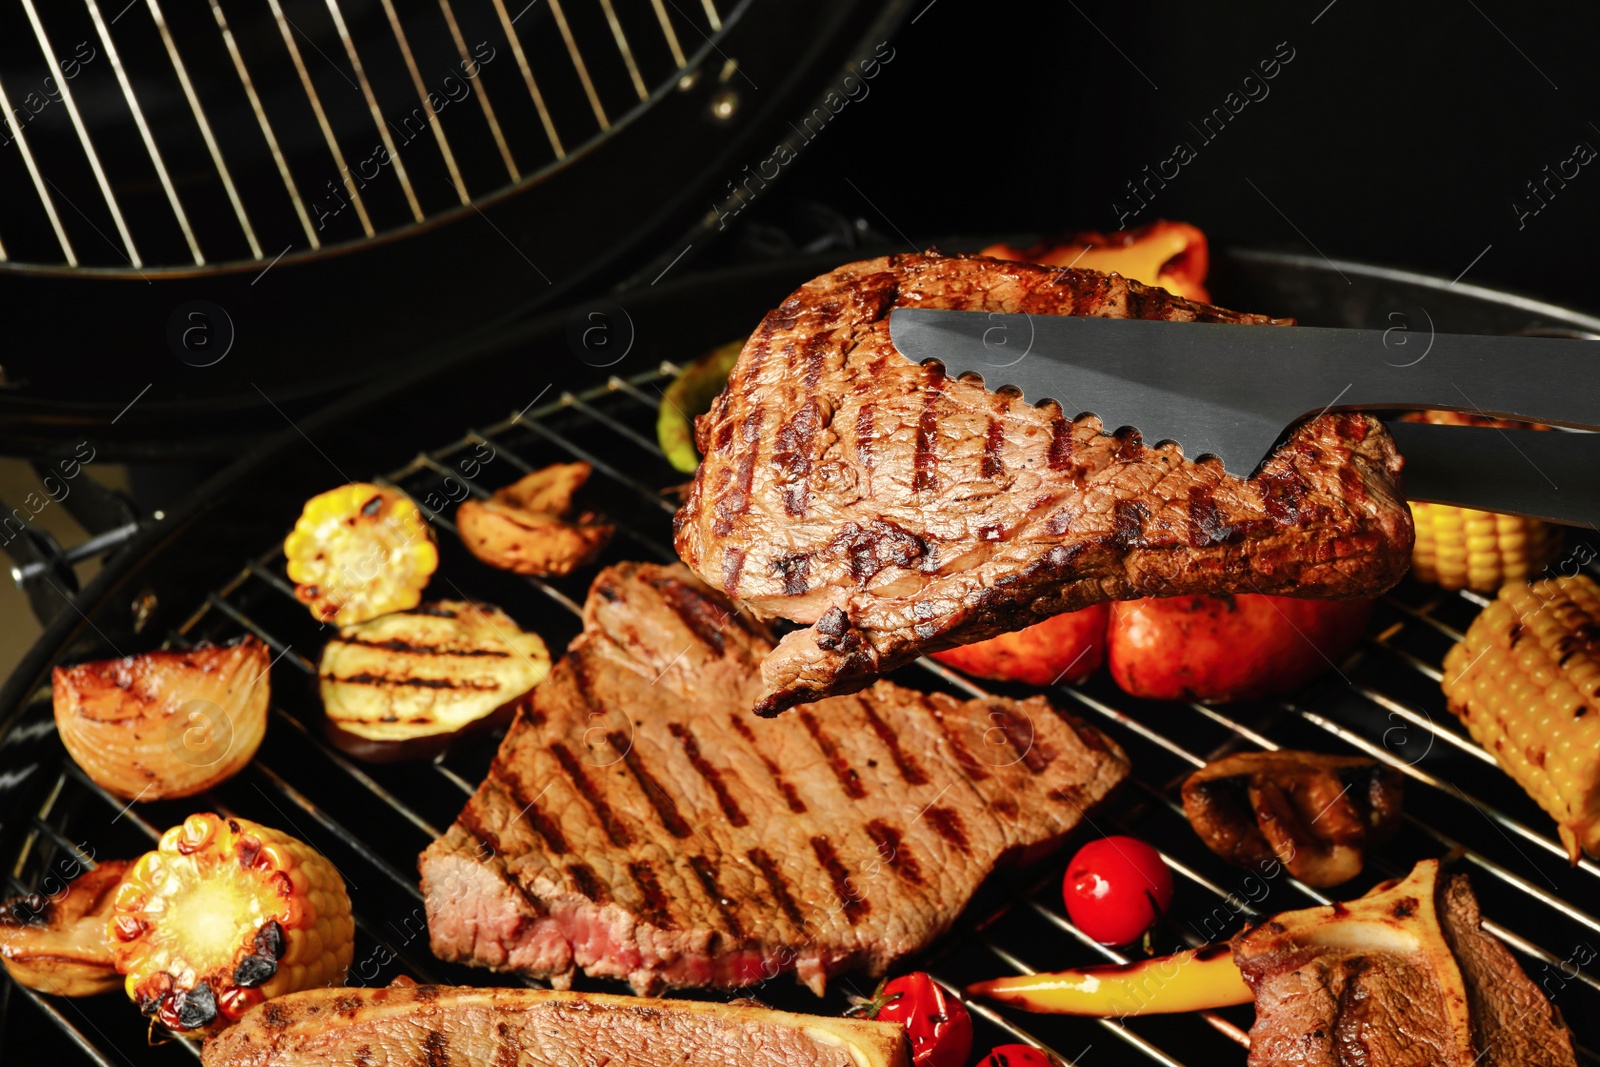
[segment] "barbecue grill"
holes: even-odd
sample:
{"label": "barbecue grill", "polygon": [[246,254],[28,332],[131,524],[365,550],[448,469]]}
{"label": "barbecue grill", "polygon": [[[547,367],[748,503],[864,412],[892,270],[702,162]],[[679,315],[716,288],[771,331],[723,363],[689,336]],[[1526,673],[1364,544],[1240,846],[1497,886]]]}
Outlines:
{"label": "barbecue grill", "polygon": [[[272,443],[230,468],[133,545],[49,631],[0,693],[0,859],[8,892],[53,892],[72,863],[143,852],[165,827],[204,807],[277,825],[320,848],[346,876],[356,909],[357,941],[350,982],[378,986],[403,973],[424,981],[489,985],[508,978],[437,961],[429,954],[414,857],[448,825],[489,766],[493,740],[468,741],[429,763],[381,767],[354,762],[321,739],[314,664],[328,634],[293,597],[279,545],[307,495],[352,478],[399,487],[420,504],[438,531],[442,564],[428,595],[495,602],[558,649],[574,635],[590,569],[567,579],[523,579],[480,565],[453,536],[452,507],[551,462],[581,459],[595,466],[591,502],[619,526],[601,565],[627,558],[668,561],[678,481],[654,442],[655,409],[677,363],[745,331],[794,285],[838,263],[836,253],[659,285],[535,321],[503,348],[393,381],[283,430]],[[1449,857],[1471,876],[1492,933],[1507,944],[1572,1024],[1585,1062],[1600,1062],[1600,866],[1587,859],[1572,868],[1547,816],[1455,725],[1438,690],[1439,662],[1485,600],[1407,581],[1381,600],[1365,647],[1293,697],[1217,707],[1137,701],[1102,677],[1052,691],[1053,700],[1114,736],[1133,758],[1135,778],[1084,830],[1135,833],[1159,845],[1178,882],[1175,906],[1154,935],[1161,951],[1224,937],[1262,915],[1332,899],[1283,873],[1267,881],[1223,864],[1186,826],[1176,788],[1191,770],[1229,751],[1291,747],[1368,756],[1400,770],[1408,787],[1402,831],[1371,854],[1365,874],[1337,892],[1350,897],[1428,857]],[[93,785],[65,754],[52,727],[47,672],[56,662],[251,634],[273,648],[273,707],[268,737],[250,767],[209,794],[182,802],[128,805]],[[1219,256],[1212,282],[1222,303],[1296,315],[1316,326],[1393,325],[1389,315],[1425,307],[1438,330],[1600,334],[1600,321],[1533,301],[1389,270],[1289,255],[1236,252]],[[1124,959],[1084,937],[1061,913],[1062,858],[995,877],[956,926],[917,962],[954,987],[1002,973]],[[1251,1009],[1113,1021],[1031,1016],[972,1002],[980,1049],[1003,1040],[1036,1041],[1071,1063],[1243,1064]],[[143,1020],[118,994],[76,1002],[43,996],[0,981],[0,1048],[59,1051],[62,1061],[114,1065],[189,1062],[192,1043],[148,1046]],[[791,1011],[840,1012],[861,980],[844,975],[820,1002],[783,975],[749,994]],[[980,696],[980,687],[929,660],[896,675],[903,683]],[[598,310],[618,346],[601,352],[570,327]],[[580,979],[579,988],[617,988]]]}

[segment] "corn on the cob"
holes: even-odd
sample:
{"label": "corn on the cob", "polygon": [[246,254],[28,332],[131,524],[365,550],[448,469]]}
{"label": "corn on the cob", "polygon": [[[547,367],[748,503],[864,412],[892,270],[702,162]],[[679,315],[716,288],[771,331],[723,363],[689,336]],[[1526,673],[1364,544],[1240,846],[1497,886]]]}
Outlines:
{"label": "corn on the cob", "polygon": [[350,902],[340,875],[326,858],[295,838],[253,822],[198,813],[163,834],[157,850],[138,858],[117,890],[107,929],[112,955],[129,997],[170,1031],[188,1036],[217,1032],[264,999],[312,987],[342,983],[353,953],[353,921]]}
{"label": "corn on the cob", "polygon": [[1412,568],[1419,579],[1450,589],[1470,589],[1488,593],[1508,582],[1521,581],[1542,571],[1560,555],[1562,541],[1561,528],[1539,520],[1437,504],[1414,502],[1411,506],[1416,533]]}
{"label": "corn on the cob", "polygon": [[[1507,582],[1522,581],[1540,573],[1560,555],[1563,540],[1561,527],[1534,519],[1421,502],[1410,504],[1416,533],[1413,554],[1413,572],[1420,579],[1450,590],[1465,589],[1491,594]],[[1518,428],[1548,430],[1548,426],[1516,422],[1468,413],[1437,411],[1408,412],[1404,421],[1504,429]]]}
{"label": "corn on the cob", "polygon": [[1443,687],[1451,712],[1461,718],[1474,739],[1557,821],[1561,838],[1575,864],[1582,849],[1600,855],[1600,586],[1586,576],[1508,583],[1469,627],[1464,640],[1451,649],[1444,661]]}
{"label": "corn on the cob", "polygon": [[311,498],[284,544],[288,576],[295,584],[296,597],[308,605],[318,620],[345,625],[359,623],[390,612],[415,607],[439,561],[432,531],[414,503],[398,491],[364,483],[354,483]]}

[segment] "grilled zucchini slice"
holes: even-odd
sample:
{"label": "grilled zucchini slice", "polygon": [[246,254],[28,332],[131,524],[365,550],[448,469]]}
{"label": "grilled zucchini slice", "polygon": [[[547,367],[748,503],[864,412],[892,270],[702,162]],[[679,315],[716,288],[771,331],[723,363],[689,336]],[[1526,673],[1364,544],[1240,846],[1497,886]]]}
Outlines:
{"label": "grilled zucchini slice", "polygon": [[321,697],[331,725],[366,741],[399,742],[450,734],[493,714],[546,679],[552,663],[544,641],[535,633],[525,632],[499,608],[462,601],[438,601],[341,629],[324,649],[319,670]]}

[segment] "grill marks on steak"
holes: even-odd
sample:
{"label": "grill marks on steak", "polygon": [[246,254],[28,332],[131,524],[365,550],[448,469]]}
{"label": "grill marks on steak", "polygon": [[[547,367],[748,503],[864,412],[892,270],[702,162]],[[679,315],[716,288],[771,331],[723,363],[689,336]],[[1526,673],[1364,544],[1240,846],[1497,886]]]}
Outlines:
{"label": "grill marks on steak", "polygon": [[1254,479],[1231,478],[1216,461],[1194,464],[1173,446],[1149,447],[1135,431],[1107,435],[1094,417],[1071,420],[1053,403],[1040,406],[904,360],[891,345],[887,317],[893,306],[1264,324],[1275,321],[1195,303],[1111,275],[931,254],[889,257],[848,265],[805,285],[768,316],[752,336],[711,412],[697,420],[697,439],[705,458],[675,528],[678,552],[695,571],[764,618],[788,618],[811,627],[787,636],[765,663],[758,710],[765,714],[866,685],[873,677],[928,651],[973,641],[1099,601],[1143,596],[1252,591],[1336,597],[1373,595],[1397,581],[1409,562],[1412,529],[1396,484],[1401,462],[1380,423],[1364,415],[1326,413],[1296,428]]}
{"label": "grill marks on steak", "polygon": [[1441,913],[1444,932],[1466,984],[1473,1023],[1473,1046],[1481,1052],[1477,1067],[1576,1067],[1571,1036],[1542,990],[1520,969],[1514,957],[1500,941],[1482,931],[1479,907],[1464,875],[1451,878],[1443,888]]}
{"label": "grill marks on steak", "polygon": [[598,576],[585,607],[585,631],[520,712],[483,783],[450,830],[423,853],[421,867],[433,950],[439,957],[568,982],[576,971],[627,979],[640,992],[672,986],[741,987],[791,969],[819,993],[831,975],[859,966],[877,974],[946,930],[995,865],[1048,850],[1127,774],[1126,758],[1109,740],[1038,699],[963,702],[882,682],[861,693],[831,699],[776,723],[748,724],[748,709],[760,691],[758,664],[774,647],[766,633],[681,568],[624,563]]}

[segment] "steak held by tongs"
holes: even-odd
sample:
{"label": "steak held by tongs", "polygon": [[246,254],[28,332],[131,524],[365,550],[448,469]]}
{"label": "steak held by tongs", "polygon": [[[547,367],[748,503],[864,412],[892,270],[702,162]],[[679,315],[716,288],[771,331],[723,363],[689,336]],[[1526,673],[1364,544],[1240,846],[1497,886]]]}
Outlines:
{"label": "steak held by tongs", "polygon": [[[896,307],[1271,325],[1276,321],[1196,303],[1112,274],[929,253],[848,264],[803,286],[766,317],[743,350],[723,394],[695,428],[703,462],[676,524],[676,549],[696,572],[762,617],[803,622],[765,661],[757,709],[764,714],[853,689],[925,652],[976,641],[1099,601],[1185,594],[1255,592],[1337,598],[1374,596],[1398,580],[1409,563],[1413,527],[1397,481],[1402,462],[1387,431],[1371,416],[1330,411],[1293,428],[1253,478],[1230,477],[1214,459],[1201,463],[1053,404],[1039,406],[902,357],[891,344],[888,313]],[[996,336],[995,363],[1026,357],[1027,337]]]}

